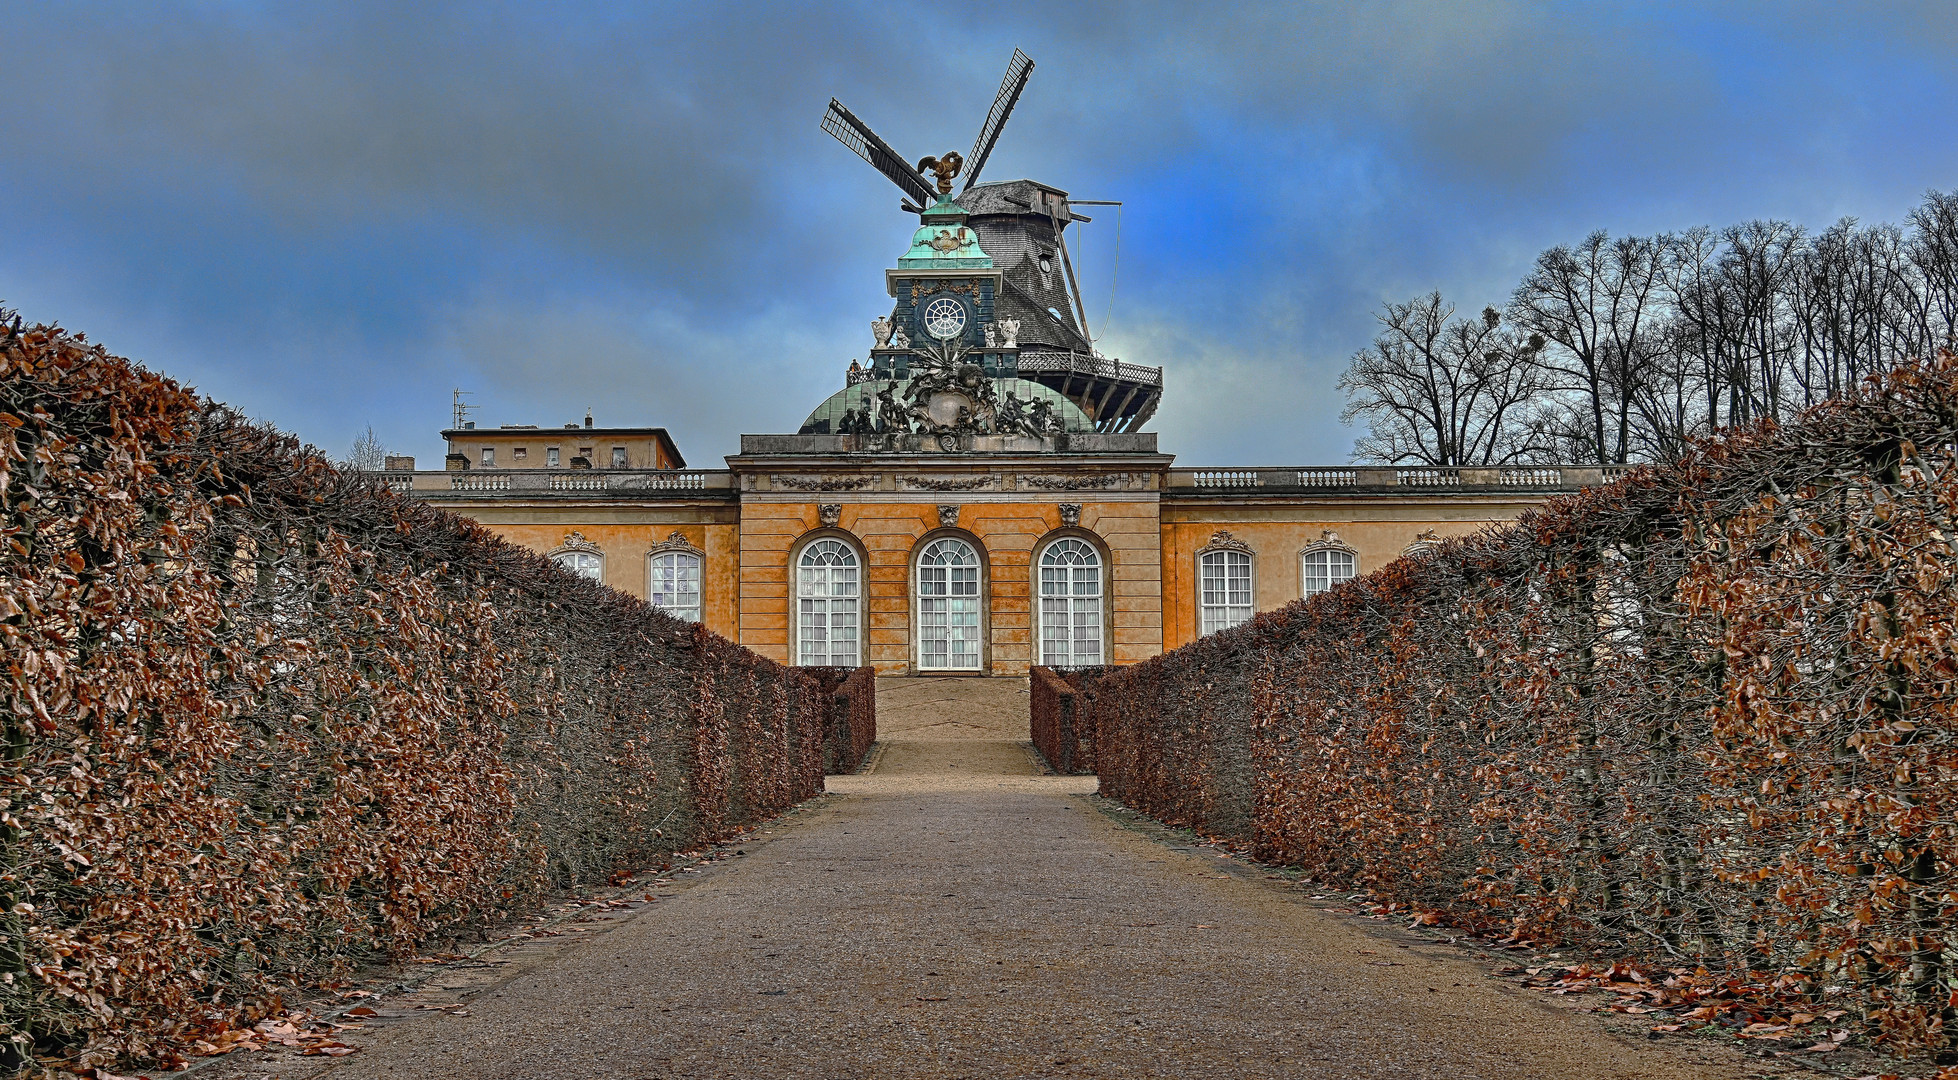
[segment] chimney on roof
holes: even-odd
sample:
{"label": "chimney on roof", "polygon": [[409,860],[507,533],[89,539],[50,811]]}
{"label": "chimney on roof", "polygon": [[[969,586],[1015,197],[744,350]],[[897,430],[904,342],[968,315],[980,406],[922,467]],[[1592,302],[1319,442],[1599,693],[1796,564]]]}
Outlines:
{"label": "chimney on roof", "polygon": [[584,418],[584,427],[588,429],[593,428],[594,424],[593,416],[589,408]]}

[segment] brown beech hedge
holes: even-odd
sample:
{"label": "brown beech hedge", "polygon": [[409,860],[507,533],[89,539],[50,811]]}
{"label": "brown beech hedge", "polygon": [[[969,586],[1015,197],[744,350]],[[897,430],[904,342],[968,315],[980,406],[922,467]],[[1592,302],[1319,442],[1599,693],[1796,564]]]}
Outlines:
{"label": "brown beech hedge", "polygon": [[0,1049],[7,1067],[170,1060],[189,1038],[253,1015],[274,992],[483,923],[561,889],[724,835],[820,791],[835,688],[569,573],[472,525],[340,472],[290,439],[59,331],[0,326],[0,842]]}
{"label": "brown beech hedge", "polygon": [[1037,665],[1030,671],[1030,729],[1032,742],[1050,767],[1062,775],[1095,773],[1092,731],[1080,713],[1077,690],[1083,679],[1102,668],[1061,671]]}
{"label": "brown beech hedge", "polygon": [[1859,1011],[1879,1039],[1899,1048],[1943,1045],[1952,1027],[1958,924],[1958,581],[1958,358],[1902,368],[1780,430],[1753,430],[1703,445],[1685,461],[1546,504],[1511,526],[1462,539],[1142,664],[1082,680],[1079,714],[1093,725],[1102,792],[1164,820],[1240,841],[1262,859],[1298,865],[1463,924],[1726,974],[1744,984]]}
{"label": "brown beech hedge", "polygon": [[868,665],[856,667],[803,667],[796,669],[816,679],[831,696],[824,735],[826,773],[849,774],[858,771],[876,738],[875,699],[875,667]]}

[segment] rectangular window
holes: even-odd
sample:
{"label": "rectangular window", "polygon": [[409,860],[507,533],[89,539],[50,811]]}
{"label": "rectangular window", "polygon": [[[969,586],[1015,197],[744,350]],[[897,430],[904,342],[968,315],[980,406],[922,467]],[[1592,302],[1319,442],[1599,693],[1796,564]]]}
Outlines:
{"label": "rectangular window", "polygon": [[611,467],[617,469],[622,469],[627,467],[627,457],[626,448],[622,446],[616,446],[612,448],[611,461]]}
{"label": "rectangular window", "polygon": [[492,447],[483,447],[481,450],[481,465],[484,467],[495,467],[495,449]]}
{"label": "rectangular window", "polygon": [[527,460],[527,448],[523,447],[516,447],[513,451],[513,459],[520,462]]}
{"label": "rectangular window", "polygon": [[1252,612],[1251,558],[1247,553],[1229,550],[1202,553],[1199,563],[1199,583],[1200,633],[1205,635],[1236,626],[1250,619]]}
{"label": "rectangular window", "polygon": [[546,466],[554,468],[560,466],[560,449],[557,447],[548,447],[546,453]]}

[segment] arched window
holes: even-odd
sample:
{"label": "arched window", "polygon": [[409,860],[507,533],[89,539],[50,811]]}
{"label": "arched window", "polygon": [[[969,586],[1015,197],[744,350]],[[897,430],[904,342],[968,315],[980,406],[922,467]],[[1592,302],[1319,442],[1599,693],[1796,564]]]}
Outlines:
{"label": "arched window", "polygon": [[796,585],[797,604],[798,663],[807,666],[859,666],[859,637],[860,569],[857,555],[849,545],[837,539],[819,539],[805,546],[798,561]]}
{"label": "arched window", "polygon": [[561,567],[571,572],[595,581],[602,581],[603,573],[603,561],[601,555],[582,551],[568,551],[555,556],[554,561]]}
{"label": "arched window", "polygon": [[1319,549],[1306,552],[1303,556],[1303,594],[1308,596],[1324,591],[1355,576],[1355,558],[1352,552],[1336,549]]}
{"label": "arched window", "polygon": [[650,575],[648,599],[651,605],[685,621],[699,622],[701,618],[701,594],[702,560],[700,554],[689,551],[664,551],[650,554]]}
{"label": "arched window", "polygon": [[1306,546],[1301,553],[1302,595],[1309,596],[1325,591],[1356,576],[1357,554],[1331,530],[1325,530],[1320,540]]}
{"label": "arched window", "polygon": [[925,670],[978,670],[981,662],[980,627],[980,565],[974,549],[963,540],[947,537],[931,542],[920,554],[917,567],[919,666]]}
{"label": "arched window", "polygon": [[1249,620],[1253,613],[1252,559],[1249,546],[1221,529],[1198,554],[1200,634],[1205,635],[1233,627]]}
{"label": "arched window", "polygon": [[1039,562],[1040,663],[1052,667],[1077,667],[1104,664],[1102,640],[1104,618],[1102,568],[1098,552],[1089,544],[1077,538],[1063,538],[1047,546]]}
{"label": "arched window", "polygon": [[547,553],[548,557],[561,568],[597,582],[603,582],[603,555],[598,545],[586,539],[581,533],[575,531],[567,534],[562,545]]}

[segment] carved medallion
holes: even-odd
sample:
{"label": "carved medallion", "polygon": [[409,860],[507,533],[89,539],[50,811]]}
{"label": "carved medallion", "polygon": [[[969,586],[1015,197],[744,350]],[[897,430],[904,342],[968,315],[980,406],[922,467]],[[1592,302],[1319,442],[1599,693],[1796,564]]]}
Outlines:
{"label": "carved medallion", "polygon": [[829,503],[823,503],[818,506],[820,525],[827,527],[837,527],[840,521],[841,504]]}
{"label": "carved medallion", "polygon": [[1063,527],[1079,527],[1082,508],[1082,503],[1059,503],[1058,510]]}
{"label": "carved medallion", "polygon": [[957,526],[960,509],[960,505],[952,504],[940,504],[937,509],[940,526],[944,528],[952,528]]}

